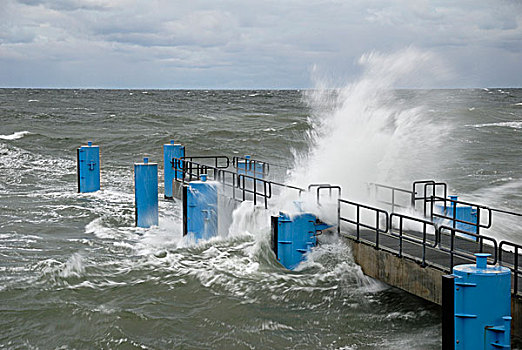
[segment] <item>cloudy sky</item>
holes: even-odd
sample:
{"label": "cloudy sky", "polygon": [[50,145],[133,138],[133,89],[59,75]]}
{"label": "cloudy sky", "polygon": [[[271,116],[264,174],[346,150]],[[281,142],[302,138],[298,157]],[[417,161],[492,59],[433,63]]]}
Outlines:
{"label": "cloudy sky", "polygon": [[436,55],[454,73],[439,87],[522,87],[522,0],[442,0],[174,0],[0,0],[0,87],[89,87],[112,88],[304,88],[313,86],[314,75],[329,77],[332,81],[355,79],[362,69],[357,63],[362,54],[373,52],[385,54],[410,47]]}

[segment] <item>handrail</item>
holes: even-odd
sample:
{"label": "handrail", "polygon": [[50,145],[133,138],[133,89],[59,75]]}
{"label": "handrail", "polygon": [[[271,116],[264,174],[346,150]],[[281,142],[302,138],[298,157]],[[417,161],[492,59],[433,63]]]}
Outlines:
{"label": "handrail", "polygon": [[475,237],[477,238],[476,241],[480,242],[480,252],[483,252],[484,245],[483,241],[485,240],[493,243],[494,256],[493,260],[492,265],[496,264],[498,260],[498,243],[494,238],[482,235],[476,234],[463,230],[453,227],[443,225],[439,227],[439,235],[441,236],[444,230],[448,230],[451,232],[450,237],[450,246],[449,250],[442,245],[442,240],[439,236],[439,249],[446,252],[450,253],[450,268],[453,269],[454,263],[454,256],[456,256],[473,260],[475,259],[474,254],[476,252],[465,254],[466,252],[462,250],[455,249],[455,240],[456,232]]}
{"label": "handrail", "polygon": [[[230,165],[230,160],[228,156],[225,156],[220,155],[216,156],[189,156],[181,157],[181,159],[189,160],[189,161],[193,162],[194,159],[210,159],[214,160],[214,168],[221,169],[225,169],[229,167]],[[219,165],[218,163],[220,159],[222,159],[226,160],[226,165]]]}
{"label": "handrail", "polygon": [[[402,214],[396,213],[392,213],[390,216],[390,234],[393,236],[399,237],[399,256],[403,257],[402,256],[403,240],[423,245],[422,246],[422,262],[421,266],[426,266],[426,247],[432,248],[436,248],[439,243],[439,236],[437,226],[431,221]],[[405,236],[404,234],[403,225],[404,221],[411,221],[418,222],[423,224],[423,232],[422,240],[417,239],[411,236]],[[427,244],[427,226],[430,226],[434,228],[434,235],[435,239],[432,245]],[[393,218],[399,218],[399,227],[398,225],[399,234],[395,234],[393,231]]]}
{"label": "handrail", "polygon": [[522,213],[518,213],[513,211],[501,210],[503,209],[490,208],[491,211],[494,212],[516,216],[518,216],[522,217]]}
{"label": "handrail", "polygon": [[[240,160],[244,161],[245,165],[245,171],[253,172],[255,176],[255,174],[261,174],[263,176],[267,176],[269,173],[270,164],[264,161],[254,159],[245,157],[234,156],[232,162],[233,167],[237,170],[244,170],[240,168],[239,167],[239,162]],[[262,168],[261,173],[257,172],[257,164],[260,164]]]}
{"label": "handrail", "polygon": [[[249,193],[253,194],[253,201],[255,206],[257,203],[257,197],[258,195],[264,198],[265,208],[268,208],[268,199],[272,197],[271,185],[269,181],[262,179],[257,179],[256,177],[243,174],[237,174],[237,178],[238,182],[237,184],[239,189],[242,190],[243,196],[243,201],[247,200],[245,194]],[[253,190],[248,189],[246,185],[246,179],[253,179]],[[263,192],[257,192],[257,186],[258,182],[261,182],[263,185]]]}
{"label": "handrail", "polygon": [[[384,233],[388,232],[389,226],[389,216],[388,212],[378,208],[372,207],[367,205],[346,200],[338,198],[338,204],[338,226],[340,229],[340,222],[343,221],[352,224],[356,225],[357,229],[356,241],[359,242],[360,240],[360,227],[367,228],[375,231],[376,235],[376,243],[375,248],[378,249],[379,247],[379,237],[380,233]],[[366,224],[360,222],[360,208],[372,211],[375,213],[376,224],[373,226]],[[340,215],[340,211],[341,203],[350,205],[356,207],[356,221],[345,218]],[[385,220],[385,224],[384,229],[380,227],[381,214],[384,215]]]}
{"label": "handrail", "polygon": [[[422,266],[427,266],[426,248],[435,249],[448,253],[450,257],[450,270],[454,265],[455,257],[473,260],[475,252],[460,249],[454,245],[458,232],[474,238],[478,242],[480,251],[484,250],[484,241],[492,243],[488,250],[493,252],[493,257],[490,264],[502,263],[507,264],[505,247],[510,247],[514,249],[514,255],[512,267],[508,266],[515,276],[514,289],[516,294],[518,290],[518,278],[522,272],[519,262],[519,255],[522,251],[522,245],[507,241],[501,241],[499,245],[494,238],[479,234],[478,227],[487,229],[492,226],[492,212],[522,217],[522,214],[502,209],[496,209],[473,203],[447,198],[447,184],[429,180],[414,182],[413,191],[380,184],[371,184],[377,187],[389,189],[394,192],[409,193],[412,197],[412,206],[418,200],[423,200],[425,214],[427,209],[427,204],[431,205],[431,221],[393,212],[390,214],[385,210],[341,198],[341,186],[326,184],[312,184],[308,187],[308,191],[315,187],[318,204],[320,197],[320,191],[329,190],[330,197],[333,190],[338,190],[339,196],[337,200],[338,232],[341,233],[341,223],[345,222],[356,226],[356,241],[361,242],[361,227],[375,232],[375,243],[363,240],[362,243],[372,245],[377,249],[381,247],[380,238],[381,234],[399,239],[399,256],[403,255],[403,241],[411,242],[422,246]],[[230,164],[229,158],[225,156],[193,156],[193,157],[172,158],[172,167],[183,173],[182,178],[176,180],[184,183],[195,177],[199,179],[201,174],[207,173],[213,180],[218,181],[224,186],[230,187],[232,191],[232,197],[237,200],[236,191],[240,192],[243,201],[247,199],[246,194],[251,194],[255,206],[259,197],[263,198],[265,207],[268,208],[268,199],[272,198],[273,186],[290,189],[298,191],[300,196],[305,189],[295,186],[262,179],[248,174],[239,174],[235,171],[226,170]],[[477,209],[477,223],[470,222],[456,218],[456,209],[458,204],[470,206]],[[423,225],[422,233],[422,240],[406,233],[403,225],[407,221],[414,221]],[[435,202],[444,202],[444,208],[453,209],[453,216],[448,216],[434,212],[433,207]],[[355,207],[355,218],[341,217],[341,208],[344,205]],[[375,224],[363,222],[361,215],[362,209],[374,214]],[[457,222],[477,227],[477,232],[473,233],[456,227]],[[433,218],[453,220],[452,226],[442,225],[433,222]],[[210,159],[214,161],[214,166],[197,163],[194,159]],[[480,223],[480,212],[486,210],[488,214],[488,223]],[[434,240],[428,239],[428,226],[434,227]],[[447,248],[442,241],[443,234],[450,237],[450,244]],[[424,185],[424,192],[422,196],[417,196],[416,188],[420,185]],[[444,197],[437,196],[436,192],[439,187],[443,189]],[[398,231],[394,231],[393,224],[399,220]],[[395,249],[386,245],[387,249]],[[428,196],[429,189],[433,192]],[[225,164],[219,164],[223,159]],[[447,206],[447,201],[453,204]],[[392,194],[392,203],[395,198]]]}
{"label": "handrail", "polygon": [[378,189],[381,188],[391,190],[391,202],[382,201],[378,201],[384,204],[391,205],[391,211],[393,212],[395,211],[395,207],[406,208],[408,208],[402,205],[400,205],[395,203],[395,192],[397,192],[406,193],[410,195],[410,206],[414,208],[414,200],[416,192],[397,187],[386,185],[375,183],[369,183],[368,185],[373,187],[374,189],[375,187],[375,199],[377,200]]}
{"label": "handrail", "polygon": [[329,191],[329,195],[331,198],[332,194],[332,190],[338,190],[338,200],[341,196],[341,191],[342,191],[341,187],[337,185],[325,184],[310,184],[308,187],[308,191],[315,187],[317,188],[317,193],[316,198],[317,204],[320,204],[320,191],[324,189],[328,189]]}
{"label": "handrail", "polygon": [[[461,223],[466,224],[471,226],[475,226],[476,230],[475,234],[480,234],[480,228],[488,229],[491,228],[492,222],[492,210],[488,207],[478,204],[447,198],[440,197],[436,196],[432,196],[426,201],[431,203],[431,217],[433,221],[435,218],[439,218],[452,221],[453,223],[453,227],[456,228],[457,223]],[[477,222],[472,222],[460,219],[457,218],[457,207],[460,203],[460,205],[470,206],[471,208],[475,208],[477,215]],[[438,201],[439,202],[444,202],[444,214],[439,214],[434,211],[434,203]],[[482,213],[481,215],[481,210],[487,211],[488,219],[487,224],[482,224],[481,221]],[[451,216],[445,215],[448,207],[452,212]],[[449,207],[446,205],[446,201],[452,203]]]}
{"label": "handrail", "polygon": [[[430,197],[427,194],[427,190],[430,185],[432,189],[432,196],[436,195],[437,190],[438,186],[443,188],[443,197],[447,197],[447,184],[443,182],[437,182],[433,180],[422,180],[413,182],[412,189],[413,194],[411,201],[412,207],[415,208],[417,200],[424,200],[424,216],[427,216],[427,211],[426,213],[427,205],[426,199]],[[417,196],[418,193],[417,188],[418,185],[424,185],[423,192],[423,196]]]}
{"label": "handrail", "polygon": [[503,240],[503,241],[500,242],[499,247],[499,262],[502,266],[503,259],[503,255],[502,257],[503,251],[503,246],[506,246],[514,248],[514,255],[513,268],[510,270],[513,272],[514,276],[514,291],[516,295],[518,292],[518,277],[521,272],[522,272],[519,265],[519,251],[521,251],[522,253],[522,245]]}
{"label": "handrail", "polygon": [[[273,186],[297,190],[300,194],[305,190],[295,186],[283,184],[259,178],[254,175],[244,174],[239,174],[235,171],[227,170],[224,165],[220,166],[217,162],[221,159],[229,159],[225,156],[203,156],[199,157],[191,157],[173,158],[173,167],[180,169],[183,175],[179,181],[183,182],[190,181],[194,178],[199,179],[201,174],[207,173],[210,178],[221,183],[223,186],[232,188],[232,197],[236,200],[236,191],[239,191],[242,201],[247,199],[246,193],[251,194],[255,206],[260,196],[263,199],[265,208],[268,208],[268,201],[272,196],[272,188]],[[186,158],[203,159],[213,159],[218,166],[207,165],[195,162]],[[262,189],[258,188],[262,185]],[[250,188],[247,184],[250,184]]]}

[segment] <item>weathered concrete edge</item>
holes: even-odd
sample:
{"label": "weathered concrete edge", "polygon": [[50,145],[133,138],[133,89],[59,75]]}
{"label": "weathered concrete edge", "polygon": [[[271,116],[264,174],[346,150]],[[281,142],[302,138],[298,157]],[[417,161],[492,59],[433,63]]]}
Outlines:
{"label": "weathered concrete edge", "polygon": [[[361,268],[366,275],[434,303],[441,305],[442,287],[442,276],[447,273],[432,267],[423,267],[416,262],[408,259],[400,258],[394,254],[383,250],[379,250],[366,244],[358,243],[351,239],[344,237],[351,248],[354,260]],[[511,297],[512,323],[512,340],[518,344],[522,344],[522,298],[518,297]]]}
{"label": "weathered concrete edge", "polygon": [[363,272],[367,275],[390,285],[437,304],[441,305],[442,285],[442,276],[447,273],[430,267],[422,267],[417,263],[408,259],[403,259],[389,252],[382,250],[378,250],[371,246],[356,242],[348,238],[345,239],[351,247],[354,259],[357,264],[361,266]]}

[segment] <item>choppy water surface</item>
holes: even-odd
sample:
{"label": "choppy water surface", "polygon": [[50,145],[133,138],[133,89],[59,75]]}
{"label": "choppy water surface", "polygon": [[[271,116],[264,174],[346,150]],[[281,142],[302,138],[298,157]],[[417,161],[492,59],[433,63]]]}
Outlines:
{"label": "choppy water surface", "polygon": [[[175,348],[432,349],[440,348],[440,313],[435,306],[366,278],[354,263],[349,250],[341,240],[331,238],[314,251],[298,271],[290,272],[277,265],[269,248],[269,223],[263,220],[263,213],[236,213],[236,219],[247,221],[223,236],[198,244],[182,239],[179,202],[160,201],[160,226],[147,230],[134,227],[132,164],[146,155],[159,162],[162,158],[162,144],[172,139],[184,143],[189,155],[253,155],[281,166],[273,168],[277,180],[304,182],[302,172],[311,180],[329,179],[346,187],[362,178],[392,184],[408,184],[410,180],[431,178],[448,182],[453,192],[484,204],[522,211],[522,89],[393,91],[386,99],[369,101],[371,96],[346,95],[333,99],[312,92],[288,91],[178,91],[44,90],[0,89],[0,348]],[[76,148],[90,139],[102,147],[102,190],[94,194],[76,194]],[[522,242],[520,226],[509,222],[492,234]]]}

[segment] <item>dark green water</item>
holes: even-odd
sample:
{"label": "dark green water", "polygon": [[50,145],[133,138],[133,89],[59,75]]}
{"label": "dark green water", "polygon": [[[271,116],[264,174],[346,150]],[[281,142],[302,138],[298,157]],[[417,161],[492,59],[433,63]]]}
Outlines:
{"label": "dark green water", "polygon": [[[160,226],[148,230],[134,228],[133,183],[132,164],[146,156],[160,163],[163,143],[173,139],[186,145],[188,155],[253,155],[276,164],[273,176],[280,181],[312,182],[325,179],[348,187],[362,178],[399,185],[421,177],[447,181],[452,191],[468,199],[513,210],[522,211],[522,89],[397,91],[379,104],[349,95],[343,102],[296,91],[173,91],[45,90],[0,89],[0,348],[65,349],[117,348],[126,349],[236,349],[294,348],[299,349],[440,349],[440,314],[437,307],[365,277],[353,262],[349,249],[335,238],[316,249],[297,272],[288,272],[276,264],[269,247],[269,223],[244,208],[234,216],[235,224],[229,234],[197,245],[182,238],[179,203],[160,200]],[[76,194],[76,147],[92,139],[102,150],[102,191],[87,195]],[[522,242],[520,223],[500,219],[492,235]]]}

